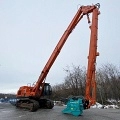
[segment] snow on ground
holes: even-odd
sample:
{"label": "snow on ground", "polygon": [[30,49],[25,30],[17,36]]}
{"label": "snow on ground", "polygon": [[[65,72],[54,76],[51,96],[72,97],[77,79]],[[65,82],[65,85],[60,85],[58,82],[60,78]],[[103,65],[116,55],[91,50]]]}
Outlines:
{"label": "snow on ground", "polygon": [[118,109],[120,108],[116,105],[103,105],[97,102],[96,103],[93,107],[92,105],[91,108],[95,108],[104,109],[113,108],[114,109]]}
{"label": "snow on ground", "polygon": [[97,102],[96,103],[96,104],[90,107],[93,108],[102,108],[103,106],[103,105]]}

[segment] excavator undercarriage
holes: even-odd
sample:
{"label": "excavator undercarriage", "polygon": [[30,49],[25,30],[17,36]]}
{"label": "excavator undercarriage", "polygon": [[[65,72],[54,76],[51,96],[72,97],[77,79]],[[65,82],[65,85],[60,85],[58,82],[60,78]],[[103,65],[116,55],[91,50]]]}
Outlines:
{"label": "excavator undercarriage", "polygon": [[36,100],[28,98],[21,98],[17,100],[16,105],[17,108],[21,108],[26,109],[32,112],[33,112],[39,109],[40,108],[48,109],[52,109],[54,106],[54,105],[53,101],[49,99],[44,99],[46,98]]}

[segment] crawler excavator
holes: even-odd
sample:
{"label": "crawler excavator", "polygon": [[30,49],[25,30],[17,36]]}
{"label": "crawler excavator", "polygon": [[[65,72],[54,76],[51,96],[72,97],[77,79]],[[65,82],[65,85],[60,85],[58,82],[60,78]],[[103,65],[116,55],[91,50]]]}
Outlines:
{"label": "crawler excavator", "polygon": [[[98,15],[100,14],[99,10],[100,4],[98,3],[94,5],[82,6],[80,7],[77,12],[73,18],[71,22],[63,34],[55,48],[47,62],[42,71],[36,83],[32,86],[28,86],[28,85],[20,87],[17,93],[17,98],[16,107],[21,108],[25,108],[30,110],[28,111],[35,111],[40,108],[45,108],[52,109],[54,106],[53,101],[49,99],[50,94],[51,96],[52,90],[50,84],[46,83],[45,82],[47,75],[49,71],[56,59],[65,43],[68,37],[72,32],[82,18],[86,15],[87,17],[88,23],[91,23],[90,28],[91,33],[90,40],[89,52],[88,61],[87,75],[86,82],[86,88],[84,104],[84,108],[88,108],[96,102],[96,84],[95,79],[96,61],[96,56],[100,55],[99,54],[97,51],[97,47],[98,21]],[[92,13],[92,23],[90,20],[89,14]],[[92,90],[92,94],[91,92]]]}

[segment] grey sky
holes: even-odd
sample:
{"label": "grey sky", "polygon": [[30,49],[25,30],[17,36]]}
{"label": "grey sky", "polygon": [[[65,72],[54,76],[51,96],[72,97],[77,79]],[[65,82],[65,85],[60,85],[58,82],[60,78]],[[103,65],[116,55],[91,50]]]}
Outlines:
{"label": "grey sky", "polygon": [[[101,0],[96,1],[96,0],[80,0],[68,0],[64,1],[58,0],[0,0],[0,92],[12,92],[16,93],[20,86],[27,85],[27,83],[32,83],[37,80],[42,70],[53,50],[63,33],[66,29],[69,24],[76,13],[79,6],[82,5],[89,5],[93,4],[100,3],[100,10],[101,14],[99,15],[98,40],[98,51],[100,52],[100,56],[97,59],[97,65],[98,67],[102,64],[110,62],[116,65],[120,65],[120,53],[119,55],[120,47],[120,29],[119,25],[120,19],[120,13],[119,15],[120,7],[119,0],[113,1],[114,0],[109,1]],[[65,72],[63,69],[67,66],[71,66],[72,64],[76,65],[87,66],[87,60],[89,41],[89,26],[87,22],[86,15],[84,17],[69,37],[60,54],[51,69],[48,75],[46,80],[53,85],[63,82],[65,76]]]}

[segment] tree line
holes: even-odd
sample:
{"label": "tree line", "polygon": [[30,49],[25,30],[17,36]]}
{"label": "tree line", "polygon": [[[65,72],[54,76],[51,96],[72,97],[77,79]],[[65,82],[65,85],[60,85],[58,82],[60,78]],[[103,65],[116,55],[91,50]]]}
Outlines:
{"label": "tree line", "polygon": [[0,100],[1,98],[4,99],[8,100],[12,98],[16,98],[16,95],[11,93],[12,94],[8,94],[0,93]]}
{"label": "tree line", "polygon": [[[103,104],[106,104],[108,100],[116,100],[116,101],[120,100],[120,67],[112,64],[103,64],[96,70],[96,74],[97,92],[97,102],[99,102]],[[85,94],[86,75],[86,68],[84,67],[78,66],[74,66],[73,64],[72,69],[69,69],[72,67],[67,66],[64,70],[66,74],[65,78],[64,79],[63,83],[52,86],[52,89],[53,93],[51,97],[54,100],[60,100],[66,98],[67,98],[72,95],[73,96],[84,96]],[[0,93],[0,98],[6,98],[7,95],[7,99],[11,98],[15,98],[17,96],[14,94],[6,94]]]}
{"label": "tree line", "polygon": [[[116,66],[112,64],[104,64],[96,70],[96,74],[97,92],[97,102],[99,102],[103,104],[106,104],[108,100],[120,100],[120,67]],[[72,71],[69,66],[65,69],[66,75],[63,83],[52,86],[53,92],[52,99],[57,100],[59,100],[63,98],[67,98],[72,95],[73,96],[78,96],[82,95],[83,96],[85,95],[85,91],[86,75],[86,68],[84,67],[76,66],[72,66]]]}

